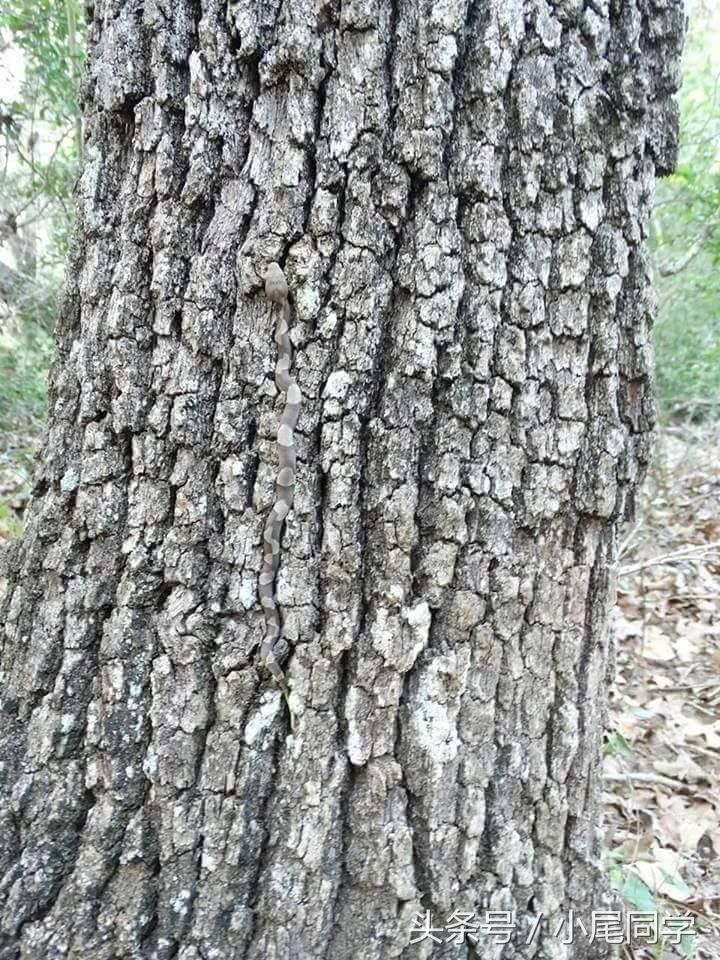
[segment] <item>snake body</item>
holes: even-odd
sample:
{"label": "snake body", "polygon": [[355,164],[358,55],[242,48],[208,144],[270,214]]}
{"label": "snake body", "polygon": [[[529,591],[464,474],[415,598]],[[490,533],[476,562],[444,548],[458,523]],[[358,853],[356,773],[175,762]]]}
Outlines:
{"label": "snake body", "polygon": [[277,434],[277,443],[279,466],[275,484],[275,500],[265,523],[263,541],[263,555],[258,590],[265,621],[265,634],[261,644],[260,657],[280,687],[287,701],[289,695],[285,676],[279,662],[288,646],[282,638],[282,624],[275,593],[276,578],[280,560],[282,526],[293,502],[296,472],[296,453],[294,439],[294,430],[299,416],[302,396],[296,382],[291,375],[292,349],[289,333],[291,310],[288,298],[288,284],[279,263],[271,262],[264,277],[266,297],[274,304],[277,316],[276,325],[277,361],[275,371],[275,382],[279,391],[285,395],[285,403]]}

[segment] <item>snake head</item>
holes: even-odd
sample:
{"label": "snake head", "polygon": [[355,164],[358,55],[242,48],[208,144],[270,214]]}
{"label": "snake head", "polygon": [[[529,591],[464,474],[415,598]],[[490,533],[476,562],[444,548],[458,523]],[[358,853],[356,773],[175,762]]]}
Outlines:
{"label": "snake head", "polygon": [[276,302],[282,302],[288,299],[288,284],[280,265],[274,261],[268,265],[264,278],[265,284],[265,293],[269,300]]}

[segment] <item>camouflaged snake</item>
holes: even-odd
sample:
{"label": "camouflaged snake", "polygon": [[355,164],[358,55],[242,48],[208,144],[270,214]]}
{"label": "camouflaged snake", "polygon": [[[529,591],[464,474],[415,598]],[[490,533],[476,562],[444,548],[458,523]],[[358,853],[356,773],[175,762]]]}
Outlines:
{"label": "camouflaged snake", "polygon": [[[287,650],[287,643],[282,637],[282,624],[275,593],[276,578],[280,560],[282,527],[293,503],[296,473],[296,452],[294,440],[294,430],[299,416],[302,397],[297,384],[289,372],[292,362],[292,347],[289,335],[291,312],[288,296],[288,283],[278,262],[271,262],[264,276],[266,297],[273,303],[277,315],[275,338],[277,346],[277,361],[275,371],[275,382],[279,391],[285,395],[285,404],[281,417],[277,435],[278,460],[279,464],[275,482],[275,501],[269,513],[264,527],[262,564],[259,576],[258,592],[265,619],[265,631],[260,650],[261,659],[280,687],[287,702],[289,695],[287,684],[280,662]],[[295,724],[291,709],[291,725]]]}

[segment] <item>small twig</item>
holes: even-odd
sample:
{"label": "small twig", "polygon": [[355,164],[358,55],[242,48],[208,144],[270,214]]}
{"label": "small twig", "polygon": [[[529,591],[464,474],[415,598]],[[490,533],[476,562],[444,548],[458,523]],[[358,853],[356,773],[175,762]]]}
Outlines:
{"label": "small twig", "polygon": [[[677,747],[667,738],[663,736],[663,744],[669,749],[678,757],[689,752],[696,753],[710,757],[712,759],[717,759],[717,752],[701,747],[694,743],[687,747],[684,745],[682,750]],[[700,712],[704,712],[714,716],[708,711],[703,711],[693,702],[693,709],[700,709]]]}
{"label": "small twig", "polygon": [[720,542],[716,542],[710,544],[688,547],[659,556],[649,560],[626,566],[619,568],[618,572],[621,576],[637,572],[650,567],[678,561],[684,559],[697,559],[703,555],[720,549]]}
{"label": "small twig", "polygon": [[699,600],[703,600],[718,599],[720,596],[720,592],[710,592],[706,593],[696,593],[674,594],[667,597],[668,601]]}
{"label": "small twig", "polygon": [[617,556],[617,561],[627,551],[634,540],[637,534],[642,527],[644,522],[643,518],[640,518],[629,533],[621,543],[618,549]]}
{"label": "small twig", "polygon": [[673,412],[678,409],[682,409],[689,405],[696,406],[716,406],[720,405],[720,399],[698,397],[696,398],[689,398],[682,400],[680,400],[673,404],[670,409]]}
{"label": "small twig", "polygon": [[670,787],[674,789],[690,789],[690,785],[681,781],[657,774],[637,772],[633,773],[628,772],[624,774],[603,774],[604,781],[617,782],[644,783]]}
{"label": "small twig", "polygon": [[720,207],[718,207],[708,218],[697,236],[685,253],[673,263],[667,263],[658,265],[658,272],[662,277],[675,275],[685,269],[689,264],[700,252],[710,237],[715,227],[720,221]]}
{"label": "small twig", "polygon": [[[64,199],[59,191],[52,186],[49,179],[50,168],[48,163],[44,172],[36,166],[34,155],[34,148],[31,147],[30,154],[26,155],[21,145],[19,136],[13,138],[14,142],[13,147],[19,158],[41,182],[40,192],[46,190],[61,204],[65,216],[69,219],[70,215]],[[49,163],[52,163],[61,145],[72,129],[72,127],[63,131],[53,150]],[[35,197],[33,197],[22,206],[16,216],[23,212]],[[34,124],[34,113],[32,119]]]}

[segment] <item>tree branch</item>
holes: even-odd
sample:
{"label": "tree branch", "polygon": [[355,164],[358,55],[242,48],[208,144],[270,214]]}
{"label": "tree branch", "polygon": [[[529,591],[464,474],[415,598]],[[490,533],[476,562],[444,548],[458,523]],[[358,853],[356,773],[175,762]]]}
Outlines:
{"label": "tree branch", "polygon": [[658,271],[660,276],[671,276],[680,272],[688,266],[689,264],[700,252],[712,233],[715,227],[720,221],[720,206],[714,212],[706,221],[701,231],[685,253],[677,260],[673,263],[659,264]]}

